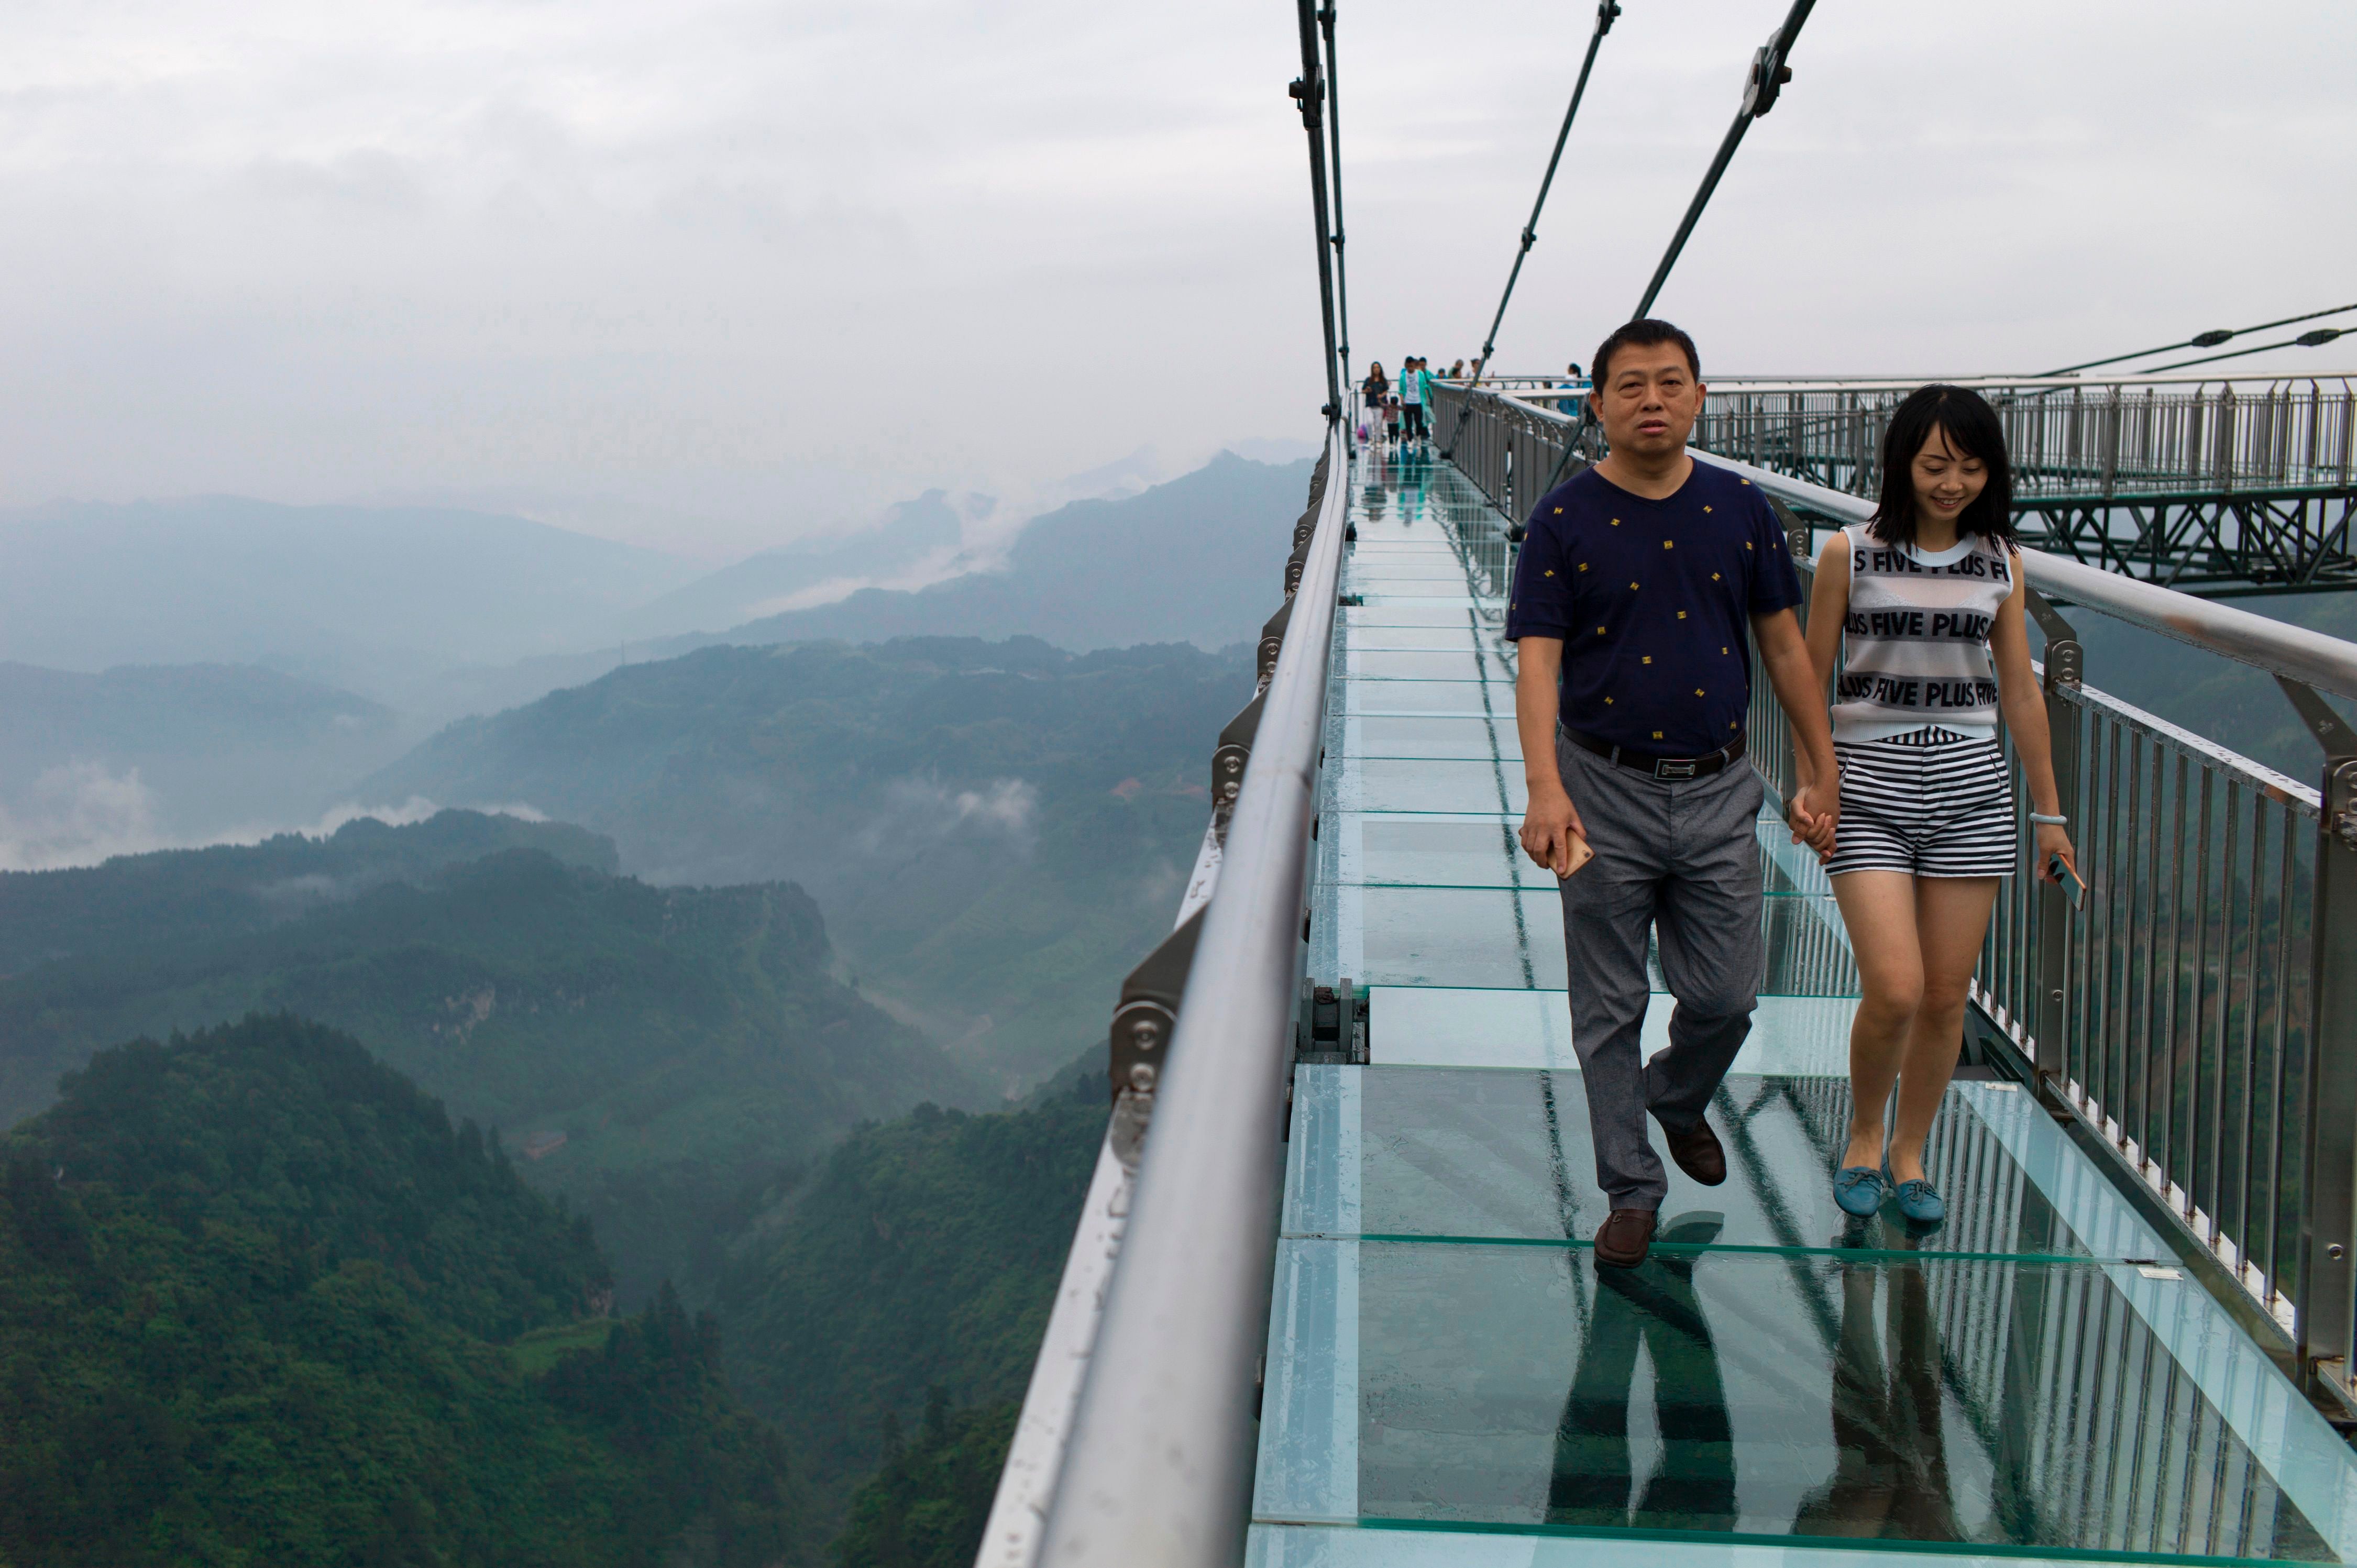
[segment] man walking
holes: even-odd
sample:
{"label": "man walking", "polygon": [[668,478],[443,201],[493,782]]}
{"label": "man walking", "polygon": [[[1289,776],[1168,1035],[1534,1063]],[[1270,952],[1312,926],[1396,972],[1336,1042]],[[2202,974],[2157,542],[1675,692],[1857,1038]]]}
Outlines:
{"label": "man walking", "polygon": [[[1530,796],[1520,839],[1527,854],[1562,877],[1573,1037],[1587,1097],[1598,1176],[1611,1211],[1593,1240],[1598,1265],[1632,1268],[1646,1258],[1667,1181],[1644,1122],[1651,1113],[1681,1170],[1706,1186],[1725,1180],[1725,1155],[1704,1112],[1748,1033],[1762,971],[1762,884],[1754,825],[1764,795],[1760,776],[1744,761],[1750,678],[1747,623],[1772,688],[1818,782],[1794,798],[1787,814],[1796,840],[1829,849],[1838,810],[1838,780],[1823,690],[1816,688],[1794,609],[1803,596],[1776,516],[1757,487],[1684,452],[1705,391],[1692,338],[1669,323],[1641,318],[1617,328],[1595,351],[1590,395],[1610,454],[1545,495],[1530,515],[1505,630],[1520,646],[1516,709]],[[1676,1003],[1664,1051],[1641,1060],[1649,931],[1657,935],[1663,978]]]}
{"label": "man walking", "polygon": [[1399,386],[1402,439],[1404,444],[1422,440],[1425,429],[1425,391],[1428,374],[1421,357],[1411,356],[1406,360]]}

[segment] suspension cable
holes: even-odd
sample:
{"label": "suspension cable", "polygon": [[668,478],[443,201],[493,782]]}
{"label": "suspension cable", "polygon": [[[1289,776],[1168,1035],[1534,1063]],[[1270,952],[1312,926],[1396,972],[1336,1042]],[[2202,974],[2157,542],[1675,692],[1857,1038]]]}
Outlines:
{"label": "suspension cable", "polygon": [[2357,332],[2357,328],[2328,328],[2315,329],[2284,340],[2171,363],[2153,368],[2148,373],[2158,373],[2292,347],[2319,347],[2349,333]]}
{"label": "suspension cable", "polygon": [[1303,74],[1290,85],[1289,93],[1298,102],[1308,139],[1321,306],[1321,323],[1329,396],[1322,413],[1329,425],[1341,417],[1342,405],[1338,375],[1333,257],[1329,220],[1325,137],[1322,126],[1321,105],[1325,90],[1320,57],[1319,33],[1312,0],[1296,0]]}
{"label": "suspension cable", "polygon": [[1333,224],[1331,239],[1335,273],[1335,310],[1338,328],[1340,388],[1346,396],[1351,384],[1350,344],[1347,312],[1347,281],[1339,115],[1339,69],[1336,53],[1336,0],[1328,0],[1318,14],[1324,38],[1327,89],[1327,122]]}
{"label": "suspension cable", "polygon": [[1599,0],[1597,18],[1572,94],[1529,218],[1521,233],[1520,243],[1489,332],[1485,337],[1472,382],[1478,386],[1494,349],[1494,342],[1524,261],[1536,241],[1535,227],[1549,192],[1601,43],[1622,9],[1618,0]]}
{"label": "suspension cable", "polygon": [[[2042,376],[2061,376],[2188,348],[2209,349],[2243,335],[2357,310],[2356,304],[2311,312],[2237,329],[2212,329],[2198,333],[2189,339],[2132,353],[2115,356],[2041,372]],[[2316,334],[2311,333],[2274,347],[2298,345],[2308,346]],[[2212,362],[2198,359],[2159,370],[2179,368],[2183,365]],[[2254,349],[2235,351],[2239,353],[2256,353],[2264,350]],[[2221,354],[2217,359],[2232,357]]]}
{"label": "suspension cable", "polygon": [[1755,54],[1741,105],[1705,177],[1631,319],[1641,318],[1648,314],[1751,122],[1769,113],[1792,74],[1787,60],[1815,0],[1794,0],[1786,18]]}

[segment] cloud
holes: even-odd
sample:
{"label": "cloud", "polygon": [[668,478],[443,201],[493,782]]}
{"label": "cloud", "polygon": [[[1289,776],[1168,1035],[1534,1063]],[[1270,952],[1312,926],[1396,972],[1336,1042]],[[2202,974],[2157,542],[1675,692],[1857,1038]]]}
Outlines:
{"label": "cloud", "polygon": [[[533,513],[693,553],[754,550],[823,530],[841,510],[940,487],[1018,496],[1153,444],[1177,462],[1238,436],[1308,437],[1323,392],[1291,12],[1258,0],[1205,0],[1187,11],[1064,0],[511,5],[86,2],[16,8],[0,81],[0,350],[20,373],[0,385],[0,502],[228,491],[303,502],[430,489],[452,499],[534,496]],[[1661,301],[1721,370],[1955,371],[2054,364],[2336,302],[2357,224],[2347,189],[2357,122],[2344,66],[2357,49],[2357,6],[2309,0],[2245,9],[2230,27],[2189,0],[1988,0],[1974,6],[1821,6],[1795,50],[1793,84],[1750,133]],[[1590,28],[1592,7],[1364,0],[1340,14],[1353,358],[1469,354],[1485,328]],[[1503,365],[1553,368],[1578,357],[1634,302],[1735,109],[1738,74],[1781,11],[1749,0],[1630,6],[1605,46],[1499,345]],[[2287,351],[2277,362],[2326,370],[2330,350]]]}
{"label": "cloud", "polygon": [[0,870],[34,871],[95,864],[115,854],[135,854],[167,845],[158,827],[158,798],[141,779],[136,768],[118,776],[95,763],[76,762],[43,770],[14,810],[0,806]]}
{"label": "cloud", "polygon": [[1028,855],[1035,841],[1039,790],[1028,781],[1011,778],[995,779],[978,789],[952,789],[928,777],[909,777],[890,781],[884,789],[884,811],[859,836],[858,843],[867,853],[883,853],[946,841],[962,833],[1004,841]]}
{"label": "cloud", "polygon": [[[226,844],[253,844],[286,832],[324,839],[355,820],[372,819],[395,827],[424,822],[444,809],[425,796],[414,795],[397,804],[339,803],[310,822],[255,824],[195,837],[174,835],[164,829],[163,800],[133,768],[118,775],[98,763],[78,761],[43,770],[14,806],[0,802],[0,871],[43,871],[93,865],[115,856]],[[549,821],[544,812],[520,801],[468,808],[535,822]]]}

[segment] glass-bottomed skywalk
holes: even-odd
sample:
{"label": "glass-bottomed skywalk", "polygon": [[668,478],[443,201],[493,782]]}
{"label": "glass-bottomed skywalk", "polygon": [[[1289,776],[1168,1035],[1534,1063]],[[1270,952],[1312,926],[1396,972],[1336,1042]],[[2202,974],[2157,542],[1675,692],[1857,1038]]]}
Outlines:
{"label": "glass-bottomed skywalk", "polygon": [[[1366,993],[1367,1062],[1297,1068],[1249,1552],[1255,1565],[1538,1565],[1711,1562],[1860,1568],[1903,1555],[1996,1563],[2357,1561],[2357,1466],[2348,1447],[2028,1091],[1995,1078],[1956,1082],[1935,1129],[1929,1163],[1953,1217],[1935,1231],[1841,1215],[1828,1184],[1847,1122],[1846,1036],[1857,982],[1824,879],[1762,822],[1770,975],[1752,1035],[1711,1111],[1730,1155],[1727,1185],[1704,1189],[1672,1169],[1653,1256],[1635,1272],[1597,1271],[1588,1240],[1604,1216],[1567,1015],[1556,890],[1515,844],[1523,781],[1512,716],[1513,648],[1499,641],[1507,556],[1496,512],[1452,467],[1361,455],[1351,503],[1356,532],[1337,620],[1310,965]],[[1656,996],[1647,1049],[1664,1044],[1668,998]]]}

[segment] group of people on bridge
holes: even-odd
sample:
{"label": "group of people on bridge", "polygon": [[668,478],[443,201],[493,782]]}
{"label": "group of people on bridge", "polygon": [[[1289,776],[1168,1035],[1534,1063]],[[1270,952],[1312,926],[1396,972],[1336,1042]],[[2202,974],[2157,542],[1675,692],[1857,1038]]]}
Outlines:
{"label": "group of people on bridge", "polygon": [[[1832,1190],[1842,1210],[1865,1219],[1892,1201],[1910,1224],[1937,1227],[1947,1208],[1923,1167],[1924,1145],[1960,1053],[1969,984],[2002,879],[2014,872],[2022,828],[1996,725],[2002,715],[2029,801],[2037,875],[2078,888],[2075,853],[2058,805],[2045,709],[2031,667],[2007,446],[1998,415],[1972,390],[1930,384],[1900,403],[1884,436],[1882,492],[1872,520],[1835,532],[1818,558],[1804,635],[1802,583],[1774,509],[1748,478],[1687,455],[1706,391],[1693,338],[1669,322],[1641,318],[1619,328],[1595,350],[1589,396],[1609,453],[1539,499],[1515,569],[1504,635],[1520,644],[1515,705],[1529,790],[1522,848],[1560,879],[1572,1027],[1609,1214],[1594,1239],[1598,1265],[1632,1268],[1648,1255],[1667,1180],[1645,1123],[1650,1115],[1680,1170],[1706,1186],[1726,1180],[1726,1155],[1705,1112],[1748,1034],[1763,975],[1762,775],[1744,763],[1753,646],[1793,738],[1798,789],[1782,810],[1792,841],[1821,857],[1858,963],[1862,994],[1851,1032],[1852,1123]],[[1649,935],[1674,1004],[1666,1047],[1646,1061],[1639,1042],[1651,992]]]}
{"label": "group of people on bridge", "polygon": [[[1396,382],[1387,376],[1381,361],[1374,361],[1359,389],[1361,407],[1356,434],[1360,445],[1383,444],[1397,446],[1419,444],[1429,438],[1431,382],[1434,375],[1424,357],[1409,356],[1405,359]],[[1462,377],[1465,363],[1460,358],[1447,373],[1449,378]]]}

